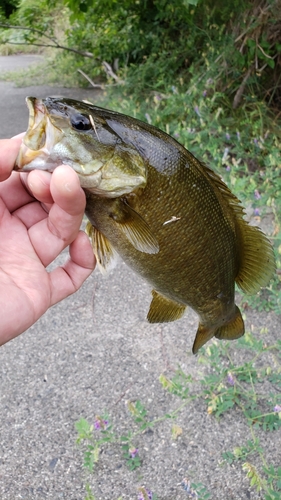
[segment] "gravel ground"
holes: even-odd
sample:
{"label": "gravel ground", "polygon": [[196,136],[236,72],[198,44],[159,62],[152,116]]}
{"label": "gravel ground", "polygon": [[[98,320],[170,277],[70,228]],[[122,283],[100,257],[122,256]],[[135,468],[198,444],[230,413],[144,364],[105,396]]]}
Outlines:
{"label": "gravel ground", "polygon": [[[207,413],[207,405],[203,398],[193,401],[180,412],[175,423],[183,430],[178,439],[172,439],[172,420],[165,419],[136,438],[133,444],[138,448],[142,463],[141,467],[133,471],[128,470],[118,445],[103,446],[94,474],[87,475],[82,466],[82,451],[75,443],[77,435],[74,425],[81,416],[93,423],[96,416],[107,412],[116,432],[120,436],[134,428],[128,408],[128,401],[140,400],[148,411],[149,418],[154,419],[169,413],[180,406],[182,400],[164,391],[159,381],[160,373],[170,377],[178,366],[199,380],[206,369],[190,352],[197,327],[197,317],[190,309],[178,323],[152,326],[145,321],[150,301],[150,288],[121,262],[106,278],[95,271],[80,290],[73,296],[49,310],[37,323],[21,336],[0,349],[0,378],[1,382],[0,403],[0,499],[5,500],[29,499],[80,500],[85,498],[85,483],[89,482],[96,500],[138,499],[138,487],[143,485],[157,494],[159,500],[185,500],[190,497],[181,484],[184,478],[203,484],[211,494],[211,500],[257,500],[263,498],[251,488],[240,463],[232,465],[222,465],[222,453],[245,444],[251,437],[249,427],[239,411],[233,410],[225,414],[219,421]],[[49,94],[62,94],[79,98],[95,98],[95,92],[78,89],[57,89],[46,87],[16,88],[10,83],[0,82],[2,97],[0,104],[0,137],[8,137],[26,128],[27,118],[24,101],[26,95],[45,96]],[[268,328],[267,342],[275,342],[280,335],[280,316],[247,311],[246,327],[259,336],[262,328]],[[276,466],[281,464],[280,432],[268,433],[257,431],[268,460]],[[238,362],[245,360],[246,353],[240,350],[235,353]],[[9,58],[0,57],[0,70],[7,67]],[[27,63],[20,55],[14,67]],[[56,265],[68,257],[65,251],[57,260]],[[269,365],[274,363],[273,357],[268,359]]]}

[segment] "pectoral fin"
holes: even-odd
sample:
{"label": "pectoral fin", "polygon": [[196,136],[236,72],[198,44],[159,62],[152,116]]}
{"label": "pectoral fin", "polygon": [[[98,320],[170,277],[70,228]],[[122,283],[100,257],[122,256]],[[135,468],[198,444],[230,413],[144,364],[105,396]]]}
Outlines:
{"label": "pectoral fin", "polygon": [[169,322],[174,321],[182,317],[187,306],[178,303],[172,300],[165,297],[156,291],[152,289],[152,295],[153,297],[147,317],[148,321],[151,323],[156,323]]}
{"label": "pectoral fin", "polygon": [[106,274],[109,270],[113,268],[118,254],[112,246],[108,239],[89,222],[88,222],[85,230],[89,237],[92,243],[93,251],[97,261],[97,264],[102,274]]}
{"label": "pectoral fin", "polygon": [[151,231],[145,220],[133,209],[125,202],[121,202],[112,213],[111,216],[119,226],[121,230],[133,246],[139,251],[150,254],[155,254],[159,252],[159,246],[157,240]]}

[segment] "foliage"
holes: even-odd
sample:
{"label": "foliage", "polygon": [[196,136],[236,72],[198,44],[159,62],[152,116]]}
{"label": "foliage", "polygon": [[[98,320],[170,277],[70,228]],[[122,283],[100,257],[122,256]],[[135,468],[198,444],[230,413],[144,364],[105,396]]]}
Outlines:
{"label": "foliage", "polygon": [[[235,108],[240,106],[243,101],[251,99],[254,94],[260,99],[265,99],[272,108],[280,107],[281,98],[280,83],[281,39],[281,5],[279,0],[247,1],[239,0],[225,2],[221,0],[215,3],[211,0],[147,0],[143,1],[127,0],[121,3],[114,0],[98,0],[93,3],[89,0],[21,0],[20,5],[12,21],[25,29],[22,35],[26,43],[36,43],[39,34],[37,30],[49,37],[53,37],[53,46],[62,46],[54,40],[61,37],[66,41],[64,47],[78,52],[73,57],[74,64],[85,70],[91,78],[104,73],[104,60],[108,63],[121,80],[125,80],[131,91],[141,93],[147,90],[163,90],[172,85],[181,77],[186,87],[192,75],[191,69],[199,73],[205,65],[210,65],[216,74],[215,87],[229,98]],[[63,16],[63,32],[57,29],[58,22]],[[69,64],[69,72],[73,71],[73,65]],[[46,40],[41,39],[41,43],[46,44]]]}
{"label": "foliage", "polygon": [[9,16],[17,9],[18,5],[18,0],[2,0],[0,7],[0,19],[1,17],[1,13],[5,18],[9,18]]}
{"label": "foliage", "polygon": [[[87,483],[85,486],[86,494],[87,492],[85,499],[83,500],[96,500],[92,492],[90,485]],[[122,500],[122,497],[120,497],[116,500]],[[155,500],[157,500],[156,498]]]}
{"label": "foliage", "polygon": [[[223,373],[218,374],[217,363],[221,363],[223,358],[213,345],[207,354],[212,360],[211,364],[218,377],[214,374],[211,379],[207,377],[204,381],[207,387],[206,393],[209,401],[208,411],[220,415],[235,405],[239,407],[249,422],[252,438],[243,446],[236,447],[232,452],[223,452],[223,457],[229,464],[239,460],[243,462],[243,469],[247,474],[251,486],[255,486],[258,491],[264,491],[267,499],[279,498],[281,488],[281,468],[268,465],[264,457],[264,451],[253,430],[261,426],[264,431],[273,431],[281,427],[280,413],[281,407],[275,404],[279,397],[280,391],[280,362],[278,371],[273,375],[270,366],[261,366],[257,371],[256,367],[257,362],[267,349],[274,351],[280,356],[280,349],[281,345],[279,341],[274,345],[266,347],[264,343],[255,339],[251,335],[247,335],[238,342],[244,348],[249,347],[255,354],[251,360],[242,366],[234,366],[228,351],[224,352],[230,362]],[[249,459],[250,454],[253,458],[259,454],[262,461],[262,470],[267,479],[263,478]],[[256,388],[267,380],[272,383],[272,392],[259,395]],[[226,383],[222,380],[224,375]],[[266,407],[269,411],[264,411]]]}
{"label": "foliage", "polygon": [[[276,108],[279,104],[280,80],[280,62],[281,4],[273,0],[256,3],[236,0],[235,4],[221,1],[214,7],[212,2],[205,0],[203,10],[201,2],[156,0],[143,2],[126,1],[121,4],[112,0],[98,0],[93,8],[92,2],[74,0],[68,1],[22,0],[14,21],[30,29],[9,31],[9,40],[35,43],[36,37],[54,44],[58,38],[70,48],[80,53],[61,53],[46,67],[31,69],[33,82],[55,83],[58,72],[62,75],[62,84],[68,86],[89,83],[77,71],[82,67],[92,78],[104,73],[104,61],[109,62],[114,71],[126,80],[119,95],[110,94],[106,105],[150,122],[171,134],[191,151],[217,171],[236,194],[252,211],[252,221],[259,224],[265,216],[271,220],[271,236],[275,244],[278,272],[268,288],[253,298],[245,296],[244,307],[250,305],[260,309],[281,311],[280,283],[281,249],[280,219],[281,213],[280,148],[281,144],[280,114],[270,111],[268,105]],[[64,29],[62,34],[57,20],[56,9],[60,9],[63,16]],[[33,31],[34,20],[39,31]]]}

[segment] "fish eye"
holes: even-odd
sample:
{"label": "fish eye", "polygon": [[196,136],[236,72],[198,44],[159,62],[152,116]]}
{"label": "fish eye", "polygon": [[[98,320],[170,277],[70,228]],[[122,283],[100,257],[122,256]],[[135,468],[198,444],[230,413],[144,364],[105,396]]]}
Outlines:
{"label": "fish eye", "polygon": [[70,117],[70,121],[73,128],[77,130],[90,130],[92,127],[91,123],[88,117],[84,115],[80,114],[75,114],[77,115],[73,115]]}

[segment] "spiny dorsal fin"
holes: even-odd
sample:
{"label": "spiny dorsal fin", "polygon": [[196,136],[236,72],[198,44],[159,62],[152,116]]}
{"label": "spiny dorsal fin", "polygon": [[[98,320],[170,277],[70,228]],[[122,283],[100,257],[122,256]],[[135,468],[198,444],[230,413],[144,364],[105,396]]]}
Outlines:
{"label": "spiny dorsal fin", "polygon": [[85,230],[91,240],[93,251],[97,261],[97,264],[102,274],[106,274],[110,269],[114,268],[117,257],[118,254],[112,246],[108,239],[89,222],[88,222]]}
{"label": "spiny dorsal fin", "polygon": [[184,313],[186,306],[165,297],[156,291],[152,289],[152,296],[153,296],[147,318],[150,323],[156,323],[169,322],[174,321],[181,318]]}
{"label": "spiny dorsal fin", "polygon": [[250,294],[254,294],[258,292],[260,288],[266,286],[276,270],[274,252],[271,244],[269,241],[259,228],[251,226],[245,221],[243,219],[239,224],[241,243],[241,249],[240,266],[238,274],[235,280],[238,286],[245,292]]}
{"label": "spiny dorsal fin", "polygon": [[198,161],[200,168],[201,172],[206,176],[207,176],[212,185],[215,189],[222,203],[222,209],[226,205],[233,210],[236,217],[243,219],[244,211],[243,207],[240,201],[232,192],[224,182],[218,174],[217,174],[210,168],[204,163]]}

